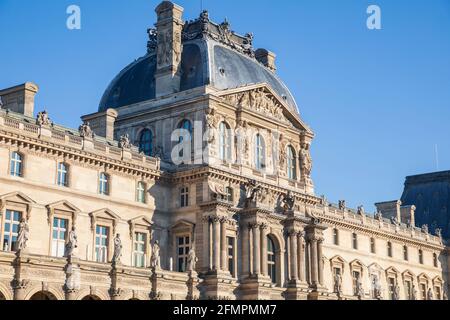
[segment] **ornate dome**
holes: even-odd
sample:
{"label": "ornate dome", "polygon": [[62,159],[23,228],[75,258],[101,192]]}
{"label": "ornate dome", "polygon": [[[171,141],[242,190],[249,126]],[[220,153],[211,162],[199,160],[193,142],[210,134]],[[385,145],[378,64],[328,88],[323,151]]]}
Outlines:
{"label": "ornate dome", "polygon": [[[180,91],[191,89],[202,86],[210,85],[220,90],[235,88],[252,84],[267,83],[287,104],[293,111],[298,112],[295,100],[286,86],[272,70],[256,59],[252,46],[252,34],[242,36],[230,31],[228,21],[219,25],[209,21],[207,13],[203,12],[200,18],[185,24],[182,37],[183,48],[181,60],[181,74]],[[154,78],[156,70],[156,37],[155,32],[152,28],[149,32],[150,37],[148,53],[143,57],[138,59],[126,67],[115,77],[106,90],[100,102],[99,111],[104,111],[109,108],[117,108],[148,100],[155,99],[155,82]]]}

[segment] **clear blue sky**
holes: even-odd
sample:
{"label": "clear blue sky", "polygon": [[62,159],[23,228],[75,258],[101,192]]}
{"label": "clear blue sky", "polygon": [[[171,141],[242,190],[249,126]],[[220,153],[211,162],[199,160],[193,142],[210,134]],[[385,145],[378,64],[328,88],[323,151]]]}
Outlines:
{"label": "clear blue sky", "polygon": [[[268,48],[277,54],[278,72],[294,94],[300,107],[300,114],[316,133],[313,149],[314,178],[318,195],[325,194],[331,202],[346,198],[350,206],[364,204],[367,210],[373,210],[373,202],[397,199],[401,195],[405,175],[436,171],[435,144],[439,145],[439,170],[450,169],[450,0],[341,0],[248,0],[242,1],[204,0],[204,7],[208,9],[213,20],[220,22],[227,16],[233,30],[243,34],[250,31],[255,34],[255,46]],[[55,122],[78,128],[80,115],[95,112],[103,92],[112,78],[127,64],[145,53],[147,40],[146,29],[155,22],[154,7],[160,2],[149,0],[60,0],[56,1],[0,0],[0,88],[31,81],[40,85],[36,111],[46,108]],[[71,4],[80,5],[82,12],[82,31],[69,31],[66,27],[66,7]],[[382,31],[371,31],[366,28],[366,8],[371,4],[380,5],[382,12]],[[176,2],[185,8],[185,19],[195,19],[200,11],[200,0],[180,0]]]}

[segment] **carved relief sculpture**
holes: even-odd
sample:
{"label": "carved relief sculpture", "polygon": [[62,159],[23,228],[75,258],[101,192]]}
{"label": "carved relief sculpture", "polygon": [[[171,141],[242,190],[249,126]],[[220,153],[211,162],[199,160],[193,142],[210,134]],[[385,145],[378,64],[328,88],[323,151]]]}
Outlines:
{"label": "carved relief sculpture", "polygon": [[151,267],[156,270],[162,269],[161,268],[160,253],[160,249],[159,242],[157,239],[153,245],[152,250],[151,263]]}
{"label": "carved relief sculpture", "polygon": [[68,240],[65,246],[65,257],[66,257],[70,258],[74,256],[74,252],[75,250],[78,246],[78,238],[76,232],[76,228],[74,225],[68,235]]}
{"label": "carved relief sculpture", "polygon": [[122,248],[123,248],[121,239],[120,238],[120,234],[117,234],[115,238],[114,239],[114,250],[112,259],[112,263],[115,264],[120,264],[120,262],[122,255]]}

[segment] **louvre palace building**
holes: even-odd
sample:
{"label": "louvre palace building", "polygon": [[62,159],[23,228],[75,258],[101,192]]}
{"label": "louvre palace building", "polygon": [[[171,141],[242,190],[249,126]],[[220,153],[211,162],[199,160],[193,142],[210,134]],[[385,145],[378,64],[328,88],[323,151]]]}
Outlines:
{"label": "louvre palace building", "polygon": [[122,70],[105,90],[97,112],[81,117],[80,127],[74,130],[52,122],[50,114],[33,105],[39,87],[31,82],[0,90],[0,300],[405,300],[447,300],[449,251],[445,240],[449,238],[450,172],[408,177],[404,195],[399,200],[376,203],[377,213],[365,212],[364,208],[348,208],[344,200],[335,205],[316,195],[311,177],[313,162],[310,151],[315,135],[303,120],[294,98],[276,73],[275,54],[267,50],[253,48],[253,34],[235,34],[227,21],[218,24],[210,20],[206,10],[193,21],[183,20],[183,8],[169,1],[157,5],[155,27],[148,30],[147,53]]}

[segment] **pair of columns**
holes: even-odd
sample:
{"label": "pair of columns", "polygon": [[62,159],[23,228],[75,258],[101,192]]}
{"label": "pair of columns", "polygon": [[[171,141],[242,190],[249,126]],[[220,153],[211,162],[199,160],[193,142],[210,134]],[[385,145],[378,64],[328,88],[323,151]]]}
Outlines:
{"label": "pair of columns", "polygon": [[259,275],[268,276],[268,250],[267,235],[268,225],[261,223],[250,223],[247,227],[243,229],[242,240],[242,250],[243,272],[245,274],[257,276]]}
{"label": "pair of columns", "polygon": [[313,288],[317,288],[323,285],[323,262],[322,258],[323,254],[323,249],[322,247],[324,239],[322,235],[315,232],[290,231],[288,234],[288,244],[289,270],[289,279],[294,282],[298,281],[302,282],[306,282]]}
{"label": "pair of columns", "polygon": [[212,216],[204,218],[204,237],[207,241],[208,247],[205,253],[206,254],[205,258],[208,258],[204,261],[209,261],[208,266],[209,270],[220,271],[228,271],[228,254],[227,231],[228,217],[222,216]]}

